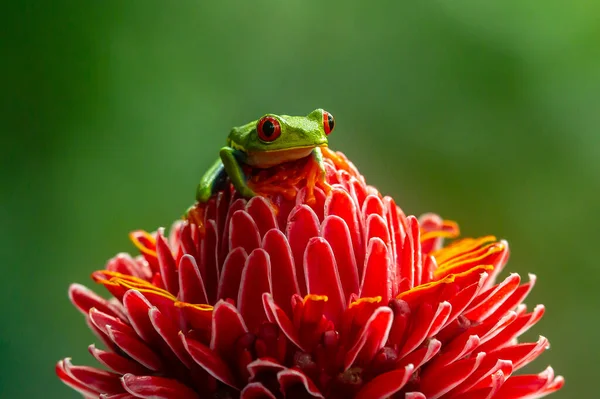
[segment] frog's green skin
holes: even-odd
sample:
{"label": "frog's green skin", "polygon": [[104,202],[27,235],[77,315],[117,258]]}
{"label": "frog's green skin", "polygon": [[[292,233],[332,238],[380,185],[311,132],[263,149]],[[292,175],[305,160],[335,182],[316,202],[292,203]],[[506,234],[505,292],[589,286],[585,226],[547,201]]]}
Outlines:
{"label": "frog's green skin", "polygon": [[[285,162],[292,161],[311,155],[315,158],[324,176],[325,171],[320,146],[326,146],[328,141],[323,122],[325,110],[317,109],[306,116],[292,116],[268,114],[257,120],[242,126],[233,128],[227,139],[227,145],[220,150],[220,157],[204,175],[201,179],[196,192],[196,200],[201,203],[206,203],[219,187],[224,180],[226,174],[236,189],[243,197],[248,198],[256,196],[255,192],[248,187],[242,167],[243,164],[258,168],[268,168]],[[267,142],[260,139],[257,130],[257,125],[264,117],[271,117],[278,120],[281,128],[281,135],[273,141]]]}

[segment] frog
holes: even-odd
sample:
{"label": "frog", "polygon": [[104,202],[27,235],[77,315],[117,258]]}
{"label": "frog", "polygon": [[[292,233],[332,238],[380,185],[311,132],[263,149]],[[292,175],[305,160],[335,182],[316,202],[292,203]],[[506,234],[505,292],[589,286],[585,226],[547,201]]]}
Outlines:
{"label": "frog", "polygon": [[248,186],[246,176],[244,172],[244,165],[254,168],[267,169],[287,162],[294,161],[311,156],[317,164],[320,172],[320,179],[325,180],[325,166],[321,149],[328,146],[328,136],[334,129],[335,121],[332,115],[319,107],[305,116],[296,116],[267,114],[256,120],[241,126],[232,128],[227,138],[225,146],[220,149],[218,159],[205,173],[202,177],[196,191],[196,201],[201,204],[206,203],[218,190],[222,189],[227,177],[241,196],[248,199],[259,195]]}

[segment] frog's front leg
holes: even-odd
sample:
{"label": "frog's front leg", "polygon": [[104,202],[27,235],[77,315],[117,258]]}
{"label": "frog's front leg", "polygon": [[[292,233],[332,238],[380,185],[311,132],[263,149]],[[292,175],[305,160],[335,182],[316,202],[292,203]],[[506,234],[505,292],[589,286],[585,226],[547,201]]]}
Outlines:
{"label": "frog's front leg", "polygon": [[202,177],[197,187],[196,194],[196,200],[201,203],[206,203],[214,193],[217,189],[219,185],[225,177],[225,169],[223,164],[219,158]]}
{"label": "frog's front leg", "polygon": [[258,195],[246,184],[246,177],[240,165],[240,160],[237,158],[241,156],[237,151],[230,147],[223,147],[220,151],[220,158],[227,174],[230,180],[238,192],[245,198],[250,198]]}
{"label": "frog's front leg", "polygon": [[314,159],[318,165],[319,169],[319,174],[318,179],[323,182],[325,181],[326,172],[323,157],[323,155],[320,147],[315,147],[312,152],[312,155]]}

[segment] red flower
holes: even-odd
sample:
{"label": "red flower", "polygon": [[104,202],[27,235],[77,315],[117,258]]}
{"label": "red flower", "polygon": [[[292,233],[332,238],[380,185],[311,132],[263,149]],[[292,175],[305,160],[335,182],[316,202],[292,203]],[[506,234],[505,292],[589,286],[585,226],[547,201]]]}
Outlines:
{"label": "red flower", "polygon": [[91,276],[115,297],[107,301],[77,283],[70,287],[69,296],[106,348],[89,347],[89,351],[107,370],[72,365],[68,358],[57,363],[56,372],[62,381],[88,398],[389,398],[492,398],[496,399],[537,398],[558,390],[564,383],[550,368],[537,375],[515,375],[516,371],[533,360],[549,346],[544,336],[535,343],[517,343],[517,337],[538,321],[545,310],[541,304],[529,312],[522,302],[534,285],[535,275],[522,285],[518,274],[512,274],[499,283],[495,283],[508,258],[508,244],[491,237],[458,240],[444,247],[441,241],[458,236],[458,226],[430,213],[420,218],[406,217],[391,197],[382,197],[343,156],[326,150],[327,184],[315,183],[311,161],[302,161],[257,174],[251,180],[254,190],[265,194],[247,201],[239,198],[233,190],[220,192],[205,206],[198,206],[189,213],[190,220],[176,222],[167,238],[162,229],[152,234],[137,230],[130,235],[142,254],[136,258],[120,253]]}

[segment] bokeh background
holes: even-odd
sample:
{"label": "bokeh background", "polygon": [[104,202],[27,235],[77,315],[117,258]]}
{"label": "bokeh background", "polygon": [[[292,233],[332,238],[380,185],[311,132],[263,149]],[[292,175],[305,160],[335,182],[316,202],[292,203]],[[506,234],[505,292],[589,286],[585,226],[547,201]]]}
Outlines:
{"label": "bokeh background", "polygon": [[434,211],[459,222],[466,236],[493,234],[509,240],[513,253],[506,272],[535,273],[539,281],[526,303],[547,305],[546,317],[525,336],[534,341],[539,333],[548,337],[553,347],[526,371],[538,372],[550,364],[567,379],[567,386],[553,398],[596,398],[599,357],[598,225],[600,206],[600,24],[600,3],[591,1],[522,0],[331,1],[183,1],[172,4],[159,1],[56,2],[14,2],[3,5],[2,19],[1,181],[0,398],[78,398],[55,378],[53,367],[58,359],[71,355],[75,363],[93,364],[86,347],[96,340],[66,297],[67,287],[73,280],[92,285],[88,276],[116,252],[134,250],[126,235],[133,229],[169,226],[192,201],[198,178],[214,159],[230,128],[271,112],[303,115],[320,106],[335,114],[337,124],[330,146],[347,154],[372,184],[394,197],[408,214]]}

